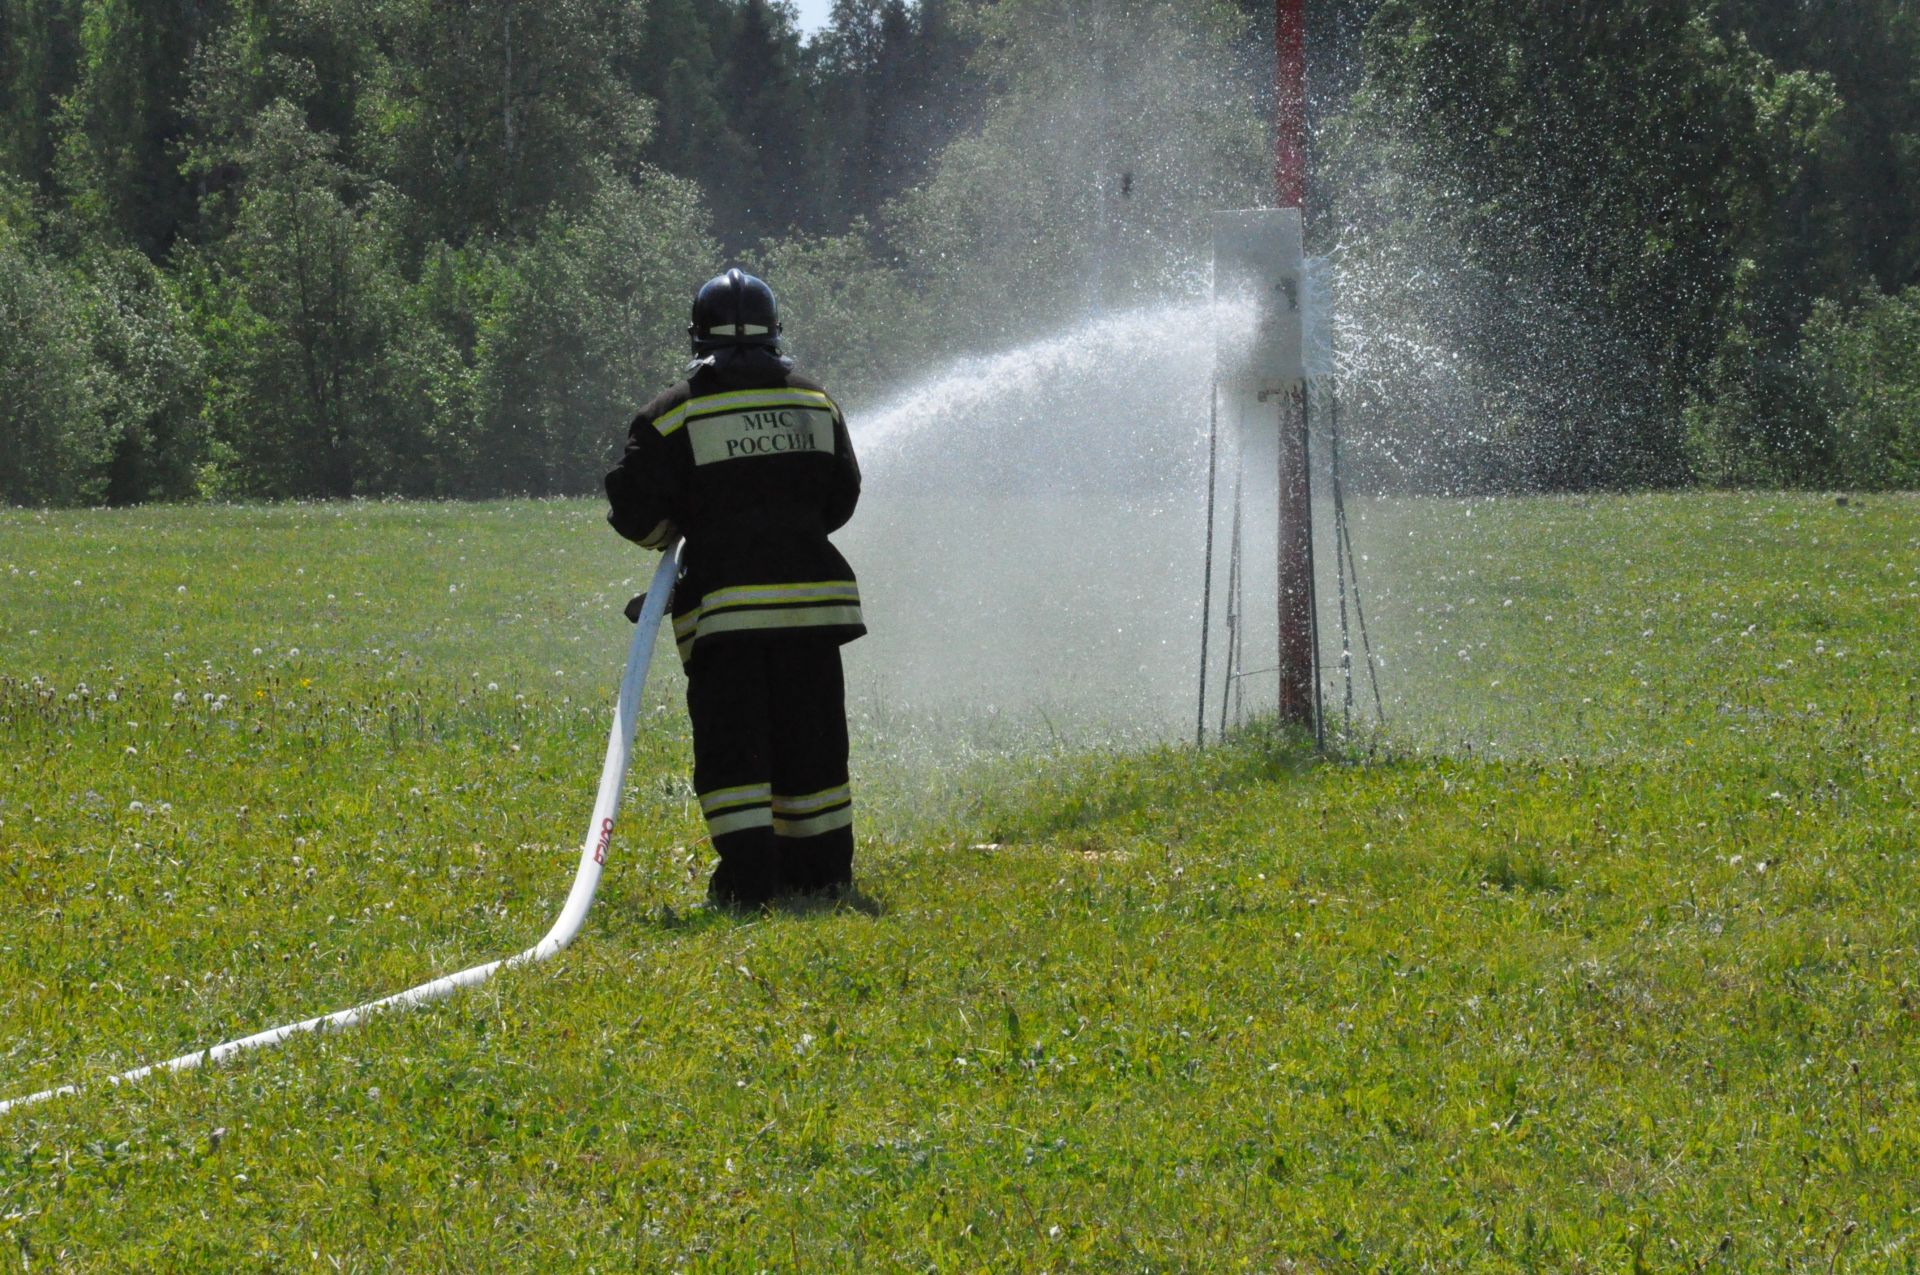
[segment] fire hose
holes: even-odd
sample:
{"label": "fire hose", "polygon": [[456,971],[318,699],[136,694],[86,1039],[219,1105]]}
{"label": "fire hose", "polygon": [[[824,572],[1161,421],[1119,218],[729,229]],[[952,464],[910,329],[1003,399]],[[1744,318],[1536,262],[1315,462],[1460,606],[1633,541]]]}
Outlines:
{"label": "fire hose", "polygon": [[[599,885],[630,758],[640,699],[645,684],[656,636],[675,584],[681,549],[677,542],[664,553],[639,610],[618,695],[596,799],[574,879],[557,919],[540,942],[516,955],[475,966],[363,1004],[258,1032],[105,1078],[113,1085],[135,1082],[155,1072],[191,1070],[248,1050],[274,1046],[298,1034],[345,1030],[382,1011],[406,1009],[444,999],[459,990],[485,982],[500,970],[545,961],[564,949],[579,933]],[[0,1113],[78,1091],[80,1083],[71,1083],[10,1100],[0,1100]]]}

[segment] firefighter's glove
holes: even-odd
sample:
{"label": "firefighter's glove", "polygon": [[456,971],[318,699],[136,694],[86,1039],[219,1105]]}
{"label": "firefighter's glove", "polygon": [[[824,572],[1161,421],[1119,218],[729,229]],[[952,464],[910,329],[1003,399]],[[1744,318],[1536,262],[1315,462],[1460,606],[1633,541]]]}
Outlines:
{"label": "firefighter's glove", "polygon": [[647,596],[644,592],[634,596],[625,606],[624,614],[631,623],[637,624]]}

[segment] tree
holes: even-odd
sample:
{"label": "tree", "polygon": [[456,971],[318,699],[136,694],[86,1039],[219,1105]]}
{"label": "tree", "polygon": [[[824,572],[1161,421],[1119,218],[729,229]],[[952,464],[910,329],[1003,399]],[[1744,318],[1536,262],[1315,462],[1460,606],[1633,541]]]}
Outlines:
{"label": "tree", "polygon": [[58,133],[58,103],[71,92],[80,70],[80,0],[11,0],[0,8],[0,173],[8,173],[50,194]]}
{"label": "tree", "polygon": [[197,496],[197,468],[205,459],[206,441],[203,416],[205,352],[175,280],[131,248],[96,250],[84,273],[87,290],[84,317],[100,388],[98,409],[112,448],[102,497],[108,504],[127,505],[156,499],[183,500]]}
{"label": "tree", "polygon": [[630,74],[636,90],[658,102],[659,127],[645,151],[648,162],[698,183],[715,213],[715,229],[724,249],[733,253],[761,238],[812,223],[818,208],[822,175],[813,144],[818,110],[804,67],[791,10],[768,0],[664,0],[650,8]]}
{"label": "tree", "polygon": [[1920,282],[1920,185],[1920,11],[1907,0],[1851,0],[1845,4],[1781,4],[1760,0],[1727,0],[1716,8],[1720,30],[1748,38],[1757,50],[1782,67],[1809,72],[1831,85],[1836,106],[1799,187],[1780,208],[1779,238],[1796,249],[1799,266],[1791,277],[1803,297],[1793,314],[1796,326],[1819,296],[1840,298],[1868,279],[1888,293]]}
{"label": "tree", "polygon": [[968,69],[978,42],[947,0],[836,0],[832,23],[809,47],[820,104],[820,129],[815,226],[838,234],[860,218],[869,219],[920,181],[942,148],[978,123],[983,83]]}
{"label": "tree", "polygon": [[624,70],[636,51],[640,7],[631,0],[555,0],[532,6],[517,0],[388,0],[382,9],[381,38],[390,50],[382,83],[367,111],[365,145],[418,220],[414,242],[462,245],[472,238],[526,236],[544,224],[550,210],[573,212],[585,207],[599,189],[595,165],[604,161],[629,170],[637,165],[651,125],[651,111],[629,86]]}
{"label": "tree", "polygon": [[0,439],[0,504],[81,504],[98,499],[110,440],[100,418],[100,384],[88,354],[82,303],[72,280],[34,245],[26,200],[18,189],[0,182]]}
{"label": "tree", "polygon": [[574,216],[553,211],[539,232],[503,262],[501,293],[478,335],[479,413],[468,470],[467,493],[575,494],[598,490],[633,413],[684,359],[684,322],[691,281],[706,277],[714,252],[696,190],[683,181],[648,172],[636,184],[607,173],[587,207]]}
{"label": "tree", "polygon": [[1832,301],[1819,302],[1806,328],[1800,356],[1802,374],[1820,410],[1816,419],[1830,426],[1832,465],[1823,477],[1836,484],[1869,488],[1912,490],[1920,486],[1920,290],[1920,285],[1890,296],[1875,297],[1852,313]]}
{"label": "tree", "polygon": [[282,4],[269,0],[231,0],[231,15],[193,52],[188,92],[182,109],[191,129],[181,149],[181,165],[196,198],[195,243],[217,243],[232,232],[236,195],[253,154],[257,122],[271,105],[284,102],[309,128],[330,139],[336,161],[348,171],[373,172],[384,156],[367,153],[360,121],[380,115],[371,91],[387,62],[380,44],[379,12],[370,2]]}
{"label": "tree", "polygon": [[346,196],[358,183],[337,161],[333,139],[310,130],[294,105],[281,99],[267,106],[255,121],[233,235],[219,247],[225,295],[220,351],[235,382],[221,410],[224,437],[237,458],[237,485],[251,494],[344,497],[385,489],[396,466],[415,465],[432,440],[418,437],[416,415],[399,399],[388,358],[395,331],[398,288],[390,257],[391,194],[375,190],[353,206]]}
{"label": "tree", "polygon": [[129,240],[156,261],[162,257],[194,214],[194,195],[179,167],[189,123],[182,113],[191,63],[201,42],[216,28],[224,6],[203,0],[85,0],[77,83],[61,106],[57,169],[60,185],[83,220],[113,237]]}

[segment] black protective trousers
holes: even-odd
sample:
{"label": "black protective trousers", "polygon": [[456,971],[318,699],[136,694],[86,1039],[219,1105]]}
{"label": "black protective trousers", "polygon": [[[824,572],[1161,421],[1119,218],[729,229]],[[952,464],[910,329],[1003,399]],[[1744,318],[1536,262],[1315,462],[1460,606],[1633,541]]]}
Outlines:
{"label": "black protective trousers", "polygon": [[851,885],[854,848],[842,663],[837,640],[787,631],[702,645],[687,665],[687,698],[694,743],[694,783],[719,861],[709,888],[717,902],[754,905],[783,894],[812,893]]}

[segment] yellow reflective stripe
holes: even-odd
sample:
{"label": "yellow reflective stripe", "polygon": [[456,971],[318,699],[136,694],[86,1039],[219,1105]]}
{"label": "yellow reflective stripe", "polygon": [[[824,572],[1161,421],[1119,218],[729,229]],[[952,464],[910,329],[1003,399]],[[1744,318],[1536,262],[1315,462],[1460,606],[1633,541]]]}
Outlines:
{"label": "yellow reflective stripe", "polygon": [[645,537],[638,542],[642,548],[656,549],[664,547],[677,533],[677,529],[670,519],[661,519]]}
{"label": "yellow reflective stripe", "polygon": [[[703,632],[722,630],[711,627],[718,618],[711,613],[729,608],[789,608],[795,612],[819,609],[795,607],[796,603],[847,603],[857,610],[860,601],[857,583],[850,581],[826,581],[786,584],[739,586],[715,591],[705,595],[700,605],[673,619],[676,639],[682,642]],[[802,624],[838,623],[833,620],[803,619],[795,622]]]}
{"label": "yellow reflective stripe", "polygon": [[835,410],[833,402],[825,393],[795,388],[774,388],[737,391],[691,399],[658,418],[653,425],[662,436],[671,435],[685,424],[689,416],[738,408],[787,406],[820,408],[831,411]]}
{"label": "yellow reflective stripe", "polygon": [[836,605],[736,611],[702,617],[698,632],[699,637],[726,632],[779,629],[794,627],[858,626],[863,624],[860,608],[856,605]]}
{"label": "yellow reflective stripe", "polygon": [[819,811],[831,806],[851,802],[850,789],[847,784],[803,796],[784,796],[776,794],[771,796],[772,807],[778,815],[804,815]]}
{"label": "yellow reflective stripe", "polygon": [[698,798],[704,813],[710,815],[732,807],[755,803],[766,804],[771,798],[770,784],[761,783],[723,789],[700,794]]}
{"label": "yellow reflective stripe", "polygon": [[852,806],[848,806],[806,819],[794,819],[772,818],[772,826],[776,836],[795,837],[808,837],[842,828],[851,827],[853,818]]}
{"label": "yellow reflective stripe", "polygon": [[770,827],[774,821],[771,812],[766,806],[756,806],[728,813],[705,817],[710,836],[716,837],[735,832],[758,828]]}
{"label": "yellow reflective stripe", "polygon": [[825,581],[782,584],[739,586],[715,591],[705,594],[697,611],[711,611],[735,605],[767,605],[788,602],[838,600],[858,600],[858,585],[851,581]]}
{"label": "yellow reflective stripe", "polygon": [[661,436],[669,436],[683,425],[688,404],[683,403],[654,421],[654,427]]}

